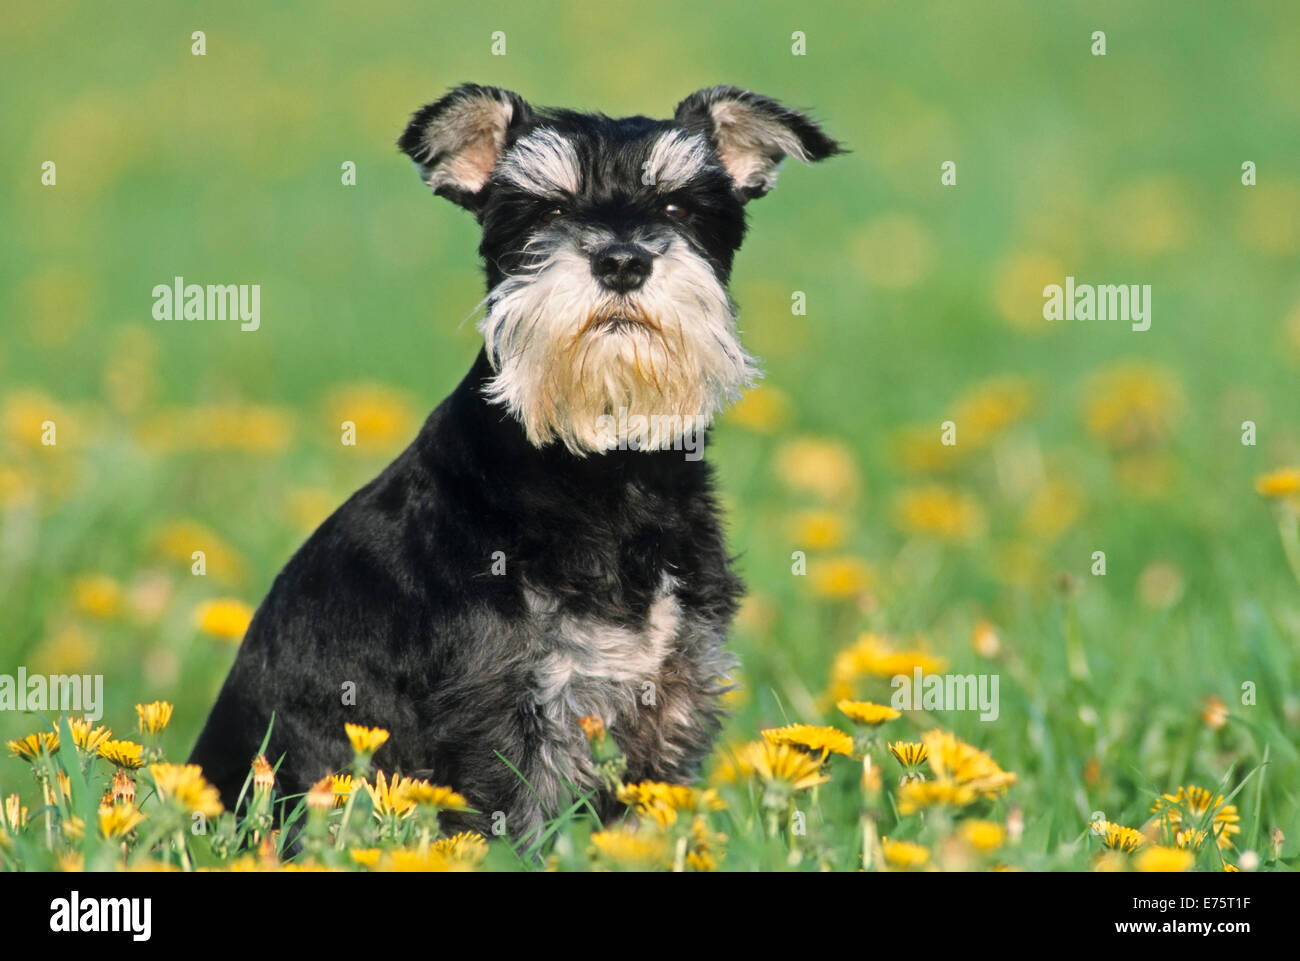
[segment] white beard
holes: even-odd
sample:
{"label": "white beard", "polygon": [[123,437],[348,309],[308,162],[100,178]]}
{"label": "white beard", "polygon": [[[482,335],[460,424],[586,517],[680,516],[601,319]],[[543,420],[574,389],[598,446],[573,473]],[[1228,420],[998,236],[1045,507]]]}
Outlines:
{"label": "white beard", "polygon": [[[729,297],[707,262],[676,237],[655,260],[651,275],[640,289],[625,297],[605,291],[594,281],[587,256],[566,241],[542,253],[536,266],[505,279],[489,293],[479,329],[484,335],[488,358],[496,372],[485,392],[490,401],[505,406],[524,428],[530,442],[538,447],[557,439],[578,455],[610,449],[618,443],[609,433],[610,417],[645,416],[649,424],[638,444],[640,449],[668,449],[680,442],[683,429],[702,431],[758,374],[736,336],[734,312]],[[627,318],[615,327],[609,321],[614,317]]]}

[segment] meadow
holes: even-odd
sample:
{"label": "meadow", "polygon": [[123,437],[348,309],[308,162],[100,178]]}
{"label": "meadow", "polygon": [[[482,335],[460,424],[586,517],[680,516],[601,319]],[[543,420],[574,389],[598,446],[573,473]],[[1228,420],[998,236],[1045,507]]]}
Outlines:
{"label": "meadow", "polygon": [[[4,152],[0,168],[0,675],[102,675],[104,716],[92,726],[0,703],[0,864],[7,870],[170,868],[829,870],[1291,870],[1300,851],[1300,13],[1288,4],[892,3],[708,6],[668,0],[636,15],[617,4],[511,2],[457,10],[392,2],[166,7],[137,20],[94,3],[22,5],[0,38]],[[621,785],[627,821],[601,829],[578,798],[534,844],[439,834],[438,813],[464,804],[455,787],[405,780],[371,762],[383,732],[353,730],[354,767],[286,808],[305,845],[290,853],[272,809],[275,758],[251,773],[246,807],[233,817],[184,762],[250,617],[284,561],[321,520],[398,453],[475,357],[482,281],[473,219],[426,191],[393,145],[410,112],[464,79],[504,86],[537,103],[662,116],[694,89],[729,82],[807,109],[852,151],[810,169],[787,163],[774,193],[754,202],[732,285],[745,338],[766,376],[714,430],[710,443],[734,553],[749,590],[731,645],[741,661],[724,738],[699,785]],[[155,320],[150,291],[179,277],[200,284],[259,284],[261,322]],[[1045,320],[1044,287],[1079,283],[1151,285],[1149,330],[1121,320]],[[893,677],[921,673],[998,678],[996,719],[968,710],[890,709]],[[593,728],[592,749],[618,787],[617,744]],[[356,424],[356,446],[339,442],[342,422]]]}

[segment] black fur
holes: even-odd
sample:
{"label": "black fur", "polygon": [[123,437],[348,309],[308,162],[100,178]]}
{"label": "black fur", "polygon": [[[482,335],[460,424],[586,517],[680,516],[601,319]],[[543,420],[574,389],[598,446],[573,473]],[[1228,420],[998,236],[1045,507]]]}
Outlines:
{"label": "black fur", "polygon": [[[374,758],[377,767],[450,785],[467,796],[481,814],[452,820],[485,831],[498,810],[513,836],[531,832],[563,802],[566,788],[594,789],[585,742],[572,717],[588,703],[607,709],[609,731],[628,758],[627,778],[684,782],[693,778],[717,731],[730,660],[722,646],[743,586],[730,568],[706,465],[674,451],[613,451],[580,457],[558,444],[535,447],[512,415],[485,400],[482,389],[495,372],[482,350],[465,380],[433,412],[410,447],[320,526],[282,570],[256,614],[192,755],[232,808],[274,712],[268,758],[277,761],[280,794],[301,793],[327,772],[344,770],[351,759],[345,722],[387,728],[392,736]],[[451,106],[484,104],[475,121],[503,133],[502,151],[540,125],[559,131],[575,146],[584,176],[577,196],[565,198],[566,215],[617,233],[640,225],[678,232],[707,259],[724,286],[744,232],[743,195],[718,163],[710,163],[676,196],[690,216],[667,220],[663,196],[640,188],[638,177],[653,140],[667,130],[706,126],[707,115],[686,101],[673,122],[536,110],[505,90],[465,85],[417,113],[400,142],[441,194],[473,211],[483,226],[482,252],[490,289],[523,263],[522,247],[552,201],[529,195],[494,176],[483,184],[431,179],[463,144],[435,150],[439,124]],[[538,696],[557,649],[584,635],[556,625],[583,625],[644,637],[667,584],[675,604],[667,653],[649,678],[585,688],[580,648],[568,651],[578,666],[560,708]],[[838,150],[808,119],[787,110],[782,116],[820,157]],[[355,685],[355,706],[343,703],[346,684]],[[654,685],[655,698],[640,698],[644,682]],[[714,88],[701,103],[733,89]],[[760,97],[763,109],[784,110]]]}
{"label": "black fur", "polygon": [[[192,756],[232,808],[272,713],[277,715],[267,755],[284,759],[277,776],[281,793],[301,793],[328,770],[342,771],[352,757],[343,724],[352,722],[388,728],[392,738],[375,756],[376,766],[452,785],[485,812],[516,813],[535,804],[527,788],[494,753],[499,752],[532,781],[539,778],[530,662],[517,626],[528,617],[523,584],[556,594],[568,614],[601,616],[633,629],[643,622],[664,570],[680,580],[679,601],[693,619],[724,633],[742,586],[730,570],[704,461],[686,462],[678,452],[617,452],[581,459],[555,446],[532,448],[515,422],[484,402],[479,391],[490,370],[483,354],[454,393],[431,414],[412,447],[322,524],[284,568],[258,611]],[[647,735],[612,729],[629,757],[629,778],[690,779],[717,726],[713,689],[691,693],[710,696],[701,709],[693,762],[665,771],[649,753],[662,718],[646,712]],[[659,698],[660,712],[689,677],[666,672]],[[357,706],[343,706],[342,684],[356,684]],[[506,558],[506,576],[492,575],[493,556],[500,550]],[[519,825],[532,825],[534,816],[518,815]]]}

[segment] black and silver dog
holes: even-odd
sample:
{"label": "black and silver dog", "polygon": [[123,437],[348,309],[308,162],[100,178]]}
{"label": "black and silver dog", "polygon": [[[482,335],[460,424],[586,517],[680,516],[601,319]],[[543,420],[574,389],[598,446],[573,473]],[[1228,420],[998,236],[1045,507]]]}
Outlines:
{"label": "black and silver dog", "polygon": [[560,809],[569,791],[599,788],[580,717],[599,716],[628,759],[628,779],[691,780],[716,733],[731,659],[723,647],[742,586],[730,568],[709,475],[696,446],[709,422],[755,375],[740,341],[726,283],[745,230],[744,204],[772,189],[780,160],[820,161],[841,149],[806,116],[737,87],[708,88],[683,100],[670,121],[535,109],[510,91],[466,84],[417,112],[399,142],[432,190],[471,211],[480,223],[488,287],[481,324],[486,345],[460,386],[433,412],[410,448],[320,526],[279,575],[253,622],[192,755],[232,808],[274,711],[268,757],[278,759],[281,792],[295,793],[351,760],[344,722],[387,728],[392,737],[375,758],[378,767],[453,785],[483,814],[458,822],[482,828],[500,811],[510,834],[523,837]]}

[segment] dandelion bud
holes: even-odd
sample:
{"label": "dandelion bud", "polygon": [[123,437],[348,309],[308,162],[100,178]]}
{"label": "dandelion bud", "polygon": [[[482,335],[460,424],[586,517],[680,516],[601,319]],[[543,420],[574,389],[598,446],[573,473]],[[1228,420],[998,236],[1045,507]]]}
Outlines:
{"label": "dandelion bud", "polygon": [[309,809],[316,811],[329,811],[335,806],[335,798],[333,782],[331,777],[327,775],[311,786],[306,795],[306,803]]}
{"label": "dandelion bud", "polygon": [[258,793],[267,793],[274,787],[274,771],[264,755],[259,755],[254,761],[252,766],[254,790]]}
{"label": "dandelion bud", "polygon": [[123,770],[119,768],[115,772],[110,789],[111,799],[114,804],[130,804],[134,802],[136,795],[136,786],[134,780]]}
{"label": "dandelion bud", "polygon": [[1204,700],[1200,716],[1204,723],[1212,730],[1218,730],[1226,724],[1229,716],[1228,708],[1224,702],[1217,697],[1211,695]]}
{"label": "dandelion bud", "polygon": [[1012,807],[1007,817],[1006,826],[1007,837],[1012,844],[1018,843],[1023,835],[1025,827],[1023,811],[1018,807]]}
{"label": "dandelion bud", "polygon": [[578,719],[578,724],[582,729],[589,742],[597,743],[603,740],[606,734],[606,729],[603,721],[599,716],[593,715],[589,715]]}

